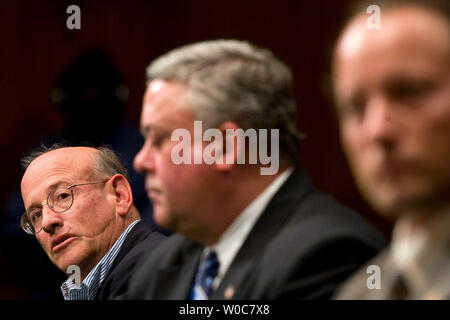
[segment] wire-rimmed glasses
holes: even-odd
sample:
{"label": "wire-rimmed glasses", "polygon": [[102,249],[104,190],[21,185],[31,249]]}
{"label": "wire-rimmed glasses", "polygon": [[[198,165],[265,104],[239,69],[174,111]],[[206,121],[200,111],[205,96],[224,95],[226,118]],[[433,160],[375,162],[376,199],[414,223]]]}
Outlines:
{"label": "wire-rimmed glasses", "polygon": [[48,194],[47,201],[46,203],[39,207],[33,207],[29,209],[21,216],[20,223],[21,228],[27,233],[33,235],[39,233],[42,229],[42,223],[43,215],[42,211],[44,206],[47,205],[53,212],[60,213],[65,212],[70,209],[73,204],[74,196],[72,188],[80,186],[90,185],[104,183],[109,180],[103,180],[105,181],[76,184],[71,185],[67,186],[61,186],[54,189]]}

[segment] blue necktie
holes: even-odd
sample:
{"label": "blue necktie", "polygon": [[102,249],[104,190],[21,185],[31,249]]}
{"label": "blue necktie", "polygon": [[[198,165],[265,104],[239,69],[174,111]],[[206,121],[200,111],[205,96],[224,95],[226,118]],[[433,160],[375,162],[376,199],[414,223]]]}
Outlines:
{"label": "blue necktie", "polygon": [[214,251],[210,251],[203,262],[197,272],[194,284],[191,291],[190,298],[192,300],[207,300],[211,293],[212,285],[213,281],[216,276],[218,272],[219,266],[219,262],[216,254]]}

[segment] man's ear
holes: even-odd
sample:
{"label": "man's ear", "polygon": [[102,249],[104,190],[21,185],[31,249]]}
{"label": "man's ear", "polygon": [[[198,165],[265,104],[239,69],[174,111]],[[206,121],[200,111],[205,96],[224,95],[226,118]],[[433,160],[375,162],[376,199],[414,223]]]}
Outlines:
{"label": "man's ear", "polygon": [[121,216],[125,216],[129,211],[133,204],[133,197],[131,187],[128,181],[124,176],[120,174],[115,174],[110,180],[112,191],[115,197],[116,201],[116,205],[117,213]]}
{"label": "man's ear", "polygon": [[227,171],[231,170],[234,166],[238,164],[238,159],[245,150],[244,140],[239,139],[238,136],[231,134],[236,133],[236,129],[240,129],[240,126],[235,123],[236,122],[228,121],[221,124],[219,128],[222,135],[222,143],[218,145],[218,155],[222,161],[216,161],[214,166],[221,171]]}

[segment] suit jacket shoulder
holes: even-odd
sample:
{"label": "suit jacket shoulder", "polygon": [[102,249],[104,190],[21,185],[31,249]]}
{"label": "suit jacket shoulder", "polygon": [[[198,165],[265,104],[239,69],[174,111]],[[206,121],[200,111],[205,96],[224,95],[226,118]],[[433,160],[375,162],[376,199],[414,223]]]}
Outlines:
{"label": "suit jacket shoulder", "polygon": [[437,300],[446,300],[450,299],[450,278],[448,274],[450,263],[450,258],[443,256],[437,262],[435,272],[429,273],[426,281],[426,285],[421,287],[408,285],[405,276],[395,263],[388,248],[367,263],[350,277],[339,289],[333,297],[334,299],[345,300]]}
{"label": "suit jacket shoulder", "polygon": [[126,292],[128,288],[128,281],[131,275],[133,269],[142,254],[153,251],[166,237],[159,232],[152,226],[143,221],[140,221],[131,229],[124,242],[110,269],[97,294],[96,299],[101,300],[112,299]]}
{"label": "suit jacket shoulder", "polygon": [[[372,300],[385,299],[391,290],[391,285],[395,277],[394,268],[392,261],[389,257],[389,249],[386,249],[378,255],[369,261],[343,283],[338,289],[333,296],[333,299],[344,300]],[[375,266],[379,268],[380,274],[380,288],[370,288],[367,284],[372,272],[367,272],[369,267],[370,266]]]}

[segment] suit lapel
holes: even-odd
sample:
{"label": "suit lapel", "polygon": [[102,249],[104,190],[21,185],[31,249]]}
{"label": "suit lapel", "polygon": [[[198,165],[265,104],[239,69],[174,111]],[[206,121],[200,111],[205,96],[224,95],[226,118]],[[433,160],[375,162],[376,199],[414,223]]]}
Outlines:
{"label": "suit lapel", "polygon": [[174,257],[169,264],[160,266],[157,283],[158,283],[156,290],[155,288],[156,299],[167,299],[171,300],[174,299],[181,300],[188,299],[195,275],[200,257],[203,250],[203,246],[190,240],[185,240],[180,249],[180,250]]}
{"label": "suit lapel", "polygon": [[307,176],[301,168],[297,167],[271,200],[267,206],[244,242],[217,289],[211,294],[211,299],[240,299],[241,296],[248,297],[247,292],[250,289],[247,284],[251,283],[250,279],[254,273],[255,268],[260,258],[268,243],[286,222],[303,198],[307,194],[312,190],[312,186]]}
{"label": "suit lapel", "polygon": [[155,231],[155,230],[152,226],[148,225],[142,221],[141,221],[134,225],[130,231],[125,239],[119,252],[114,260],[109,273],[110,275],[116,267],[134,246],[141,241],[147,237],[151,233]]}
{"label": "suit lapel", "polygon": [[96,299],[105,300],[103,299],[108,299],[111,284],[110,279],[114,274],[115,269],[124,258],[133,248],[136,244],[142,241],[152,233],[156,231],[156,229],[140,220],[131,230],[130,230],[122,245],[122,246],[113,262],[107,275],[103,281],[96,295]]}

